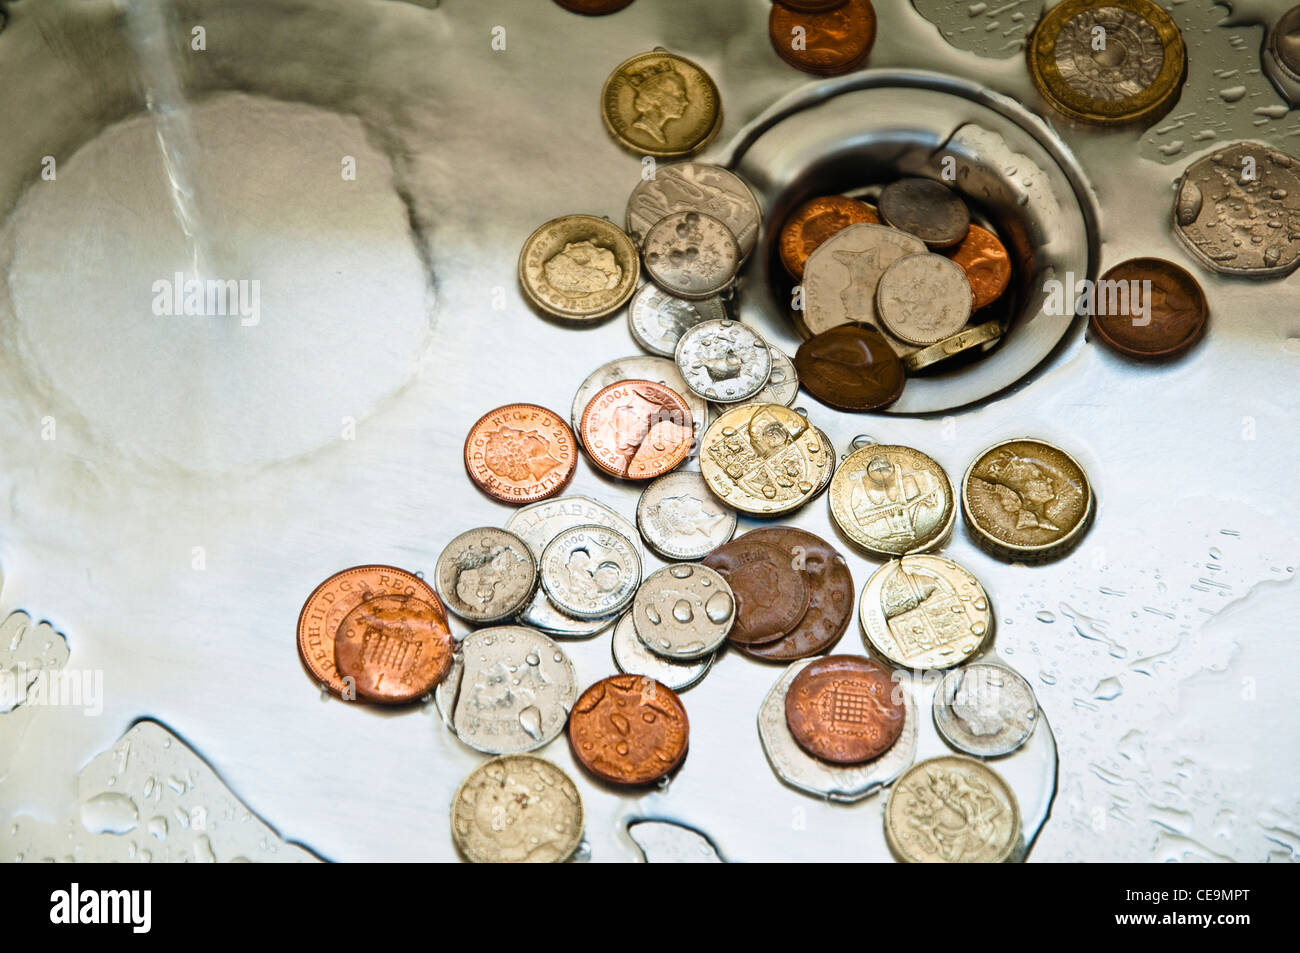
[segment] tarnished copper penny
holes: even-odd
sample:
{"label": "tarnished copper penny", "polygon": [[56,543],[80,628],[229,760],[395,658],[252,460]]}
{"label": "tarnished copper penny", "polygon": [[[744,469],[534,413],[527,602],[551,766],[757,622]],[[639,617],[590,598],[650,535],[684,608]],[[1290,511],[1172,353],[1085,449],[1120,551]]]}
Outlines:
{"label": "tarnished copper penny", "polygon": [[730,585],[735,598],[737,611],[728,639],[737,644],[758,644],[774,641],[789,633],[808,611],[811,592],[807,577],[794,566],[795,560],[787,553],[747,534],[716,549],[702,560],[703,564],[719,573]]}
{"label": "tarnished copper penny", "polygon": [[905,715],[901,694],[895,695],[895,684],[886,668],[867,658],[848,655],[837,655],[815,660],[801,671],[790,685],[786,697],[786,720],[792,734],[799,746],[813,756],[837,764],[858,764],[879,756],[890,748],[902,733]]}
{"label": "tarnished copper penny", "polygon": [[600,16],[620,11],[630,5],[634,0],[555,0],[560,6],[572,12],[590,16]]}
{"label": "tarnished copper penny", "polygon": [[492,497],[502,502],[518,505],[540,501],[559,494],[568,485],[576,469],[577,455],[574,435],[562,418],[548,409],[530,404],[511,404],[493,410],[479,419],[471,429],[465,443],[464,454],[465,466],[472,481]]}
{"label": "tarnished copper penny", "polygon": [[414,701],[431,692],[443,679],[451,668],[454,645],[445,617],[432,603],[411,595],[383,595],[363,602],[348,613],[339,628],[335,641],[336,667],[341,678],[354,678],[357,695],[371,701],[394,704]]}
{"label": "tarnished copper penny", "polygon": [[581,424],[581,435],[583,444],[594,463],[602,470],[615,477],[634,480],[650,480],[671,471],[689,455],[693,442],[693,419],[685,399],[670,388],[647,380],[625,380],[606,386],[594,396],[583,413]]}
{"label": "tarnished copper penny", "polygon": [[774,49],[784,61],[800,70],[819,75],[837,75],[857,68],[866,58],[874,42],[876,33],[876,15],[870,0],[848,0],[840,5],[822,12],[803,12],[781,3],[773,3],[769,17],[769,35]]}
{"label": "tarnished copper penny", "polygon": [[829,543],[812,533],[791,527],[766,527],[752,531],[745,536],[770,545],[789,555],[791,563],[804,574],[810,589],[809,608],[795,628],[779,640],[765,644],[736,646],[747,655],[767,661],[788,662],[825,652],[834,646],[846,630],[852,617],[855,591],[849,567],[841,554]]}
{"label": "tarnished copper penny", "polygon": [[830,238],[847,227],[857,224],[879,224],[879,217],[871,206],[858,200],[839,195],[814,197],[800,205],[787,219],[781,230],[779,241],[779,251],[782,263],[793,278],[801,281],[807,260],[814,250]]}
{"label": "tarnished copper penny", "polygon": [[796,353],[794,362],[802,386],[819,401],[833,408],[849,411],[867,411],[887,406],[901,396],[905,382],[905,374],[901,360],[882,334],[872,328],[856,325],[841,325],[818,334],[801,344]]}
{"label": "tarnished copper penny", "polygon": [[1005,291],[1011,279],[1012,271],[1009,253],[1001,241],[991,232],[977,225],[971,224],[965,238],[958,245],[939,251],[962,268],[971,286],[974,295],[973,310],[978,310],[996,301]]}
{"label": "tarnished copper penny", "polygon": [[572,749],[578,761],[596,777],[615,784],[632,785],[648,784],[666,775],[680,764],[687,750],[689,727],[686,711],[677,695],[663,684],[645,676],[624,674],[607,677],[589,687],[579,698],[570,715],[569,734]]}
{"label": "tarnished copper penny", "polygon": [[1128,307],[1113,307],[1117,302],[1106,289],[1099,292],[1092,311],[1091,325],[1098,338],[1115,350],[1130,357],[1151,358],[1172,356],[1192,346],[1203,335],[1208,317],[1208,305],[1201,287],[1192,275],[1174,263],[1157,258],[1138,258],[1123,262],[1106,272],[1098,283],[1098,289],[1120,288],[1119,282],[1126,286]]}
{"label": "tarnished copper penny", "polygon": [[316,682],[338,696],[345,694],[346,687],[335,666],[335,637],[344,618],[357,606],[367,600],[390,594],[413,596],[435,606],[445,622],[445,609],[432,587],[413,574],[393,567],[381,565],[364,565],[343,570],[324,580],[308,597],[300,613],[297,626],[297,643],[302,661]]}

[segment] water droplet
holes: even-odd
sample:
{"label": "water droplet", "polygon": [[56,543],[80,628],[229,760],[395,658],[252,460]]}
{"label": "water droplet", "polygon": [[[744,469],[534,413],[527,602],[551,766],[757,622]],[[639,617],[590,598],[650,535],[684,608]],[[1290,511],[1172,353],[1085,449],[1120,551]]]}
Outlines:
{"label": "water droplet", "polygon": [[168,833],[168,825],[166,819],[160,816],[156,816],[148,822],[146,829],[148,833],[160,841],[165,840]]}
{"label": "water droplet", "polygon": [[693,570],[690,566],[678,564],[671,567],[669,571],[674,578],[683,579],[687,579],[693,574]]}
{"label": "water droplet", "polygon": [[520,711],[518,718],[521,727],[533,740],[540,740],[542,736],[541,711],[537,706],[529,706]]}
{"label": "water droplet", "polygon": [[531,652],[527,654],[525,661],[526,661],[528,665],[536,667],[540,665],[540,656],[535,652]]}
{"label": "water droplet", "polygon": [[1122,685],[1118,679],[1114,677],[1108,677],[1098,682],[1094,692],[1093,697],[1099,700],[1108,701],[1112,700],[1118,697],[1122,694]]}
{"label": "water droplet", "polygon": [[872,436],[861,434],[856,436],[851,440],[850,445],[855,451],[864,447],[878,443]]}
{"label": "water droplet", "polygon": [[652,605],[645,606],[645,615],[652,624],[659,625],[662,623],[662,618],[655,607]]}
{"label": "water droplet", "polygon": [[681,624],[688,624],[694,620],[694,614],[690,602],[685,599],[679,599],[674,605],[672,612],[674,619]]}
{"label": "water droplet", "polygon": [[713,594],[707,601],[704,608],[706,616],[713,624],[722,624],[732,617],[734,610],[733,600],[727,593],[719,591]]}
{"label": "water droplet", "polygon": [[92,834],[110,833],[115,834],[124,834],[136,828],[139,817],[137,806],[128,796],[116,793],[104,793],[91,798],[82,804],[80,812],[82,826]]}
{"label": "water droplet", "polygon": [[1056,618],[1054,614],[1047,610],[1041,610],[1035,614],[1035,618],[1042,623],[1054,623]]}

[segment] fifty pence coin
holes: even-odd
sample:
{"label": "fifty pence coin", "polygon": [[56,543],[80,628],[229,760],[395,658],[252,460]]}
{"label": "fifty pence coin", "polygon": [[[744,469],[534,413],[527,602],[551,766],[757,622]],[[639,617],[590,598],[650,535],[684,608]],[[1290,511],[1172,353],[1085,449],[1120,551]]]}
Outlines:
{"label": "fifty pence coin", "polygon": [[917,372],[948,360],[958,355],[979,349],[990,349],[1003,336],[1003,329],[999,321],[992,320],[966,329],[953,336],[938,343],[903,356],[901,360],[908,372]]}
{"label": "fifty pence coin", "polygon": [[569,736],[574,757],[596,777],[611,783],[623,785],[647,785],[672,772],[685,757],[689,738],[689,723],[685,709],[677,695],[665,685],[645,676],[622,674],[601,679],[583,692],[573,710],[569,726]]}
{"label": "fifty pence coin", "polygon": [[978,225],[972,224],[965,239],[958,244],[941,250],[942,254],[949,258],[962,269],[971,287],[974,296],[973,309],[978,310],[992,304],[1004,293],[1010,282],[1012,271],[1010,256],[1005,246],[993,233]]}
{"label": "fifty pence coin", "polygon": [[904,178],[884,187],[876,204],[883,222],[917,237],[931,248],[943,248],[958,244],[966,237],[970,224],[969,210],[957,193],[941,183],[927,178]]}
{"label": "fifty pence coin", "polygon": [[757,644],[775,641],[789,633],[805,615],[810,605],[811,589],[805,575],[797,566],[798,561],[785,551],[746,534],[721,547],[705,557],[702,563],[720,574],[730,586],[736,602],[736,616],[729,637],[736,644]]}
{"label": "fifty pence coin", "polygon": [[484,527],[461,534],[450,542],[439,557],[435,571],[435,587],[448,609],[463,619],[478,624],[494,622],[516,615],[529,602],[537,585],[537,562],[527,544],[513,533],[492,527]]}
{"label": "fifty pence coin", "polygon": [[887,563],[873,574],[864,588],[860,600],[860,619],[866,645],[893,664],[908,669],[947,669],[966,661],[992,636],[994,618],[987,595],[975,576],[949,559],[932,555],[913,555]]}
{"label": "fifty pence coin", "polygon": [[417,597],[403,594],[389,594],[369,599],[352,609],[340,624],[335,641],[335,662],[338,674],[346,684],[351,679],[357,695],[369,701],[391,704],[412,702],[430,693],[446,676],[452,665],[453,641],[445,616],[438,607]]}
{"label": "fifty pence coin", "polygon": [[758,333],[740,322],[721,320],[700,323],[685,332],[678,343],[675,355],[677,365],[688,387],[699,396],[718,403],[735,403],[747,400],[760,392],[769,379],[772,366],[771,350]]}
{"label": "fifty pence coin", "polygon": [[787,219],[780,232],[779,251],[783,265],[796,281],[802,279],[807,260],[814,250],[835,234],[854,224],[879,224],[879,218],[874,209],[865,202],[839,195],[814,197],[800,205]]}
{"label": "fifty pence coin", "polygon": [[476,863],[524,862],[553,863],[566,861],[580,845],[585,823],[583,804],[575,784],[560,768],[543,759],[525,754],[497,758],[479,766],[462,783],[451,803],[451,826],[454,843],[467,860]]}
{"label": "fifty pence coin", "polygon": [[464,449],[464,463],[472,482],[498,501],[515,504],[536,502],[558,494],[568,485],[576,469],[577,455],[573,433],[559,416],[545,408],[530,404],[511,404],[489,412],[476,422],[467,436]]}
{"label": "fifty pence coin", "polygon": [[884,271],[898,259],[907,255],[924,253],[928,248],[921,239],[896,229],[879,225],[859,224],[843,229],[820,245],[809,257],[805,266],[802,286],[804,294],[802,321],[812,336],[844,324],[875,324],[875,303],[877,288]]}
{"label": "fifty pence coin", "polygon": [[718,89],[707,73],[692,61],[663,50],[655,50],[631,57],[615,68],[606,81],[601,93],[601,114],[607,129],[622,146],[638,154],[664,158],[687,156],[699,150],[716,134],[722,123],[722,111]]}
{"label": "fifty pence coin", "polygon": [[676,561],[696,561],[731,539],[737,525],[737,517],[734,511],[722,505],[708,489],[700,473],[692,471],[676,471],[656,479],[641,494],[636,513],[637,527],[648,546],[665,559]]}
{"label": "fifty pence coin", "polygon": [[928,549],[938,545],[948,536],[955,518],[954,494],[948,476],[939,464],[927,455],[911,448],[891,445],[869,445],[853,452],[841,464],[832,482],[830,493],[831,514],[837,526],[854,543],[871,554],[886,558]]}
{"label": "fifty pence coin", "polygon": [[635,596],[632,613],[637,636],[646,647],[659,656],[675,660],[697,659],[711,654],[725,642],[735,620],[736,604],[731,588],[720,574],[704,565],[693,563],[678,563],[663,568],[648,576]]}
{"label": "fifty pence coin", "polygon": [[728,289],[733,283],[741,261],[740,247],[726,224],[710,215],[692,211],[675,212],[660,220],[647,231],[642,249],[647,275],[659,286],[673,295],[690,300],[711,298]]}
{"label": "fifty pence coin", "polygon": [[1039,720],[1039,708],[1032,688],[1024,678],[1006,666],[985,662],[976,662],[953,670],[944,676],[933,697],[933,717],[939,732],[952,747],[962,752],[984,758],[1005,756],[1021,748],[1031,736]]}
{"label": "fifty pence coin", "polygon": [[717,297],[691,301],[671,295],[652,283],[646,283],[633,297],[628,314],[630,331],[638,345],[653,354],[673,358],[680,336],[691,327],[704,321],[726,319],[727,313],[721,299]]}
{"label": "fifty pence coin", "polygon": [[876,308],[881,325],[890,333],[909,344],[925,346],[937,343],[960,331],[970,318],[973,302],[971,286],[962,269],[946,257],[935,254],[920,254],[899,259],[885,271],[878,286]]}
{"label": "fifty pence coin", "polygon": [[685,460],[694,445],[694,430],[690,412],[684,398],[662,385],[646,380],[629,380],[609,385],[594,396],[583,414],[580,432],[584,446],[593,462],[609,475],[628,480],[653,479],[671,470]]}
{"label": "fifty pence coin", "polygon": [[736,239],[742,260],[746,259],[756,244],[761,223],[761,211],[752,191],[738,176],[723,167],[699,162],[681,162],[657,167],[654,177],[642,180],[634,189],[629,199],[626,215],[627,233],[640,245],[655,225],[673,213],[693,211],[706,214],[722,222]]}
{"label": "fifty pence coin", "polygon": [[884,811],[885,836],[892,850],[904,862],[973,863],[1005,863],[1016,851],[1020,838],[1020,820],[1017,802],[1008,784],[988,766],[971,758],[950,755],[923,761],[913,766],[893,784]]}
{"label": "fifty pence coin", "polygon": [[649,380],[664,385],[686,401],[690,410],[697,437],[702,434],[710,419],[708,402],[688,389],[675,362],[666,358],[635,355],[608,362],[589,375],[579,388],[572,403],[571,416],[574,432],[580,432],[582,414],[598,392],[609,385],[626,380]]}
{"label": "fifty pence coin", "polygon": [[565,613],[581,619],[607,618],[620,612],[631,602],[641,581],[641,561],[635,544],[622,534],[595,523],[564,531],[547,545],[540,560],[541,585],[552,602]]}
{"label": "fifty pence coin", "polygon": [[1096,336],[1112,349],[1129,357],[1160,358],[1177,355],[1195,344],[1204,333],[1208,317],[1208,305],[1203,291],[1193,276],[1174,263],[1154,258],[1138,258],[1122,262],[1102,275],[1099,285],[1111,282],[1129,288],[1129,307],[1116,309],[1117,313],[1110,313],[1104,300],[1095,300],[1091,316],[1091,326]]}
{"label": "fifty pence coin", "polygon": [[829,445],[824,442],[820,431],[795,411],[780,405],[751,403],[732,408],[720,416],[705,433],[700,454],[701,473],[709,489],[727,505],[738,511],[758,516],[773,516],[799,508],[813,498],[822,486],[825,472],[834,465]]}
{"label": "fifty pence coin", "polygon": [[794,364],[804,388],[817,400],[836,409],[857,412],[878,409],[892,403],[901,396],[906,382],[903,363],[884,335],[872,328],[855,325],[841,325],[822,332],[803,342],[796,352]]}
{"label": "fifty pence coin", "polygon": [[636,290],[640,269],[638,250],[627,234],[607,220],[587,215],[569,215],[548,222],[537,229],[525,242],[518,262],[518,279],[527,299],[537,308],[554,317],[577,322],[597,321],[613,313],[625,304]]}
{"label": "fifty pence coin", "polygon": [[680,661],[664,658],[649,651],[637,636],[632,613],[628,612],[620,619],[613,630],[612,641],[613,660],[621,673],[645,676],[675,691],[683,691],[699,682],[712,666],[717,654],[711,654],[698,659]]}
{"label": "fifty pence coin", "polygon": [[868,658],[849,655],[835,655],[815,659],[802,669],[790,685],[786,695],[786,720],[792,736],[808,754],[836,764],[859,764],[876,758],[891,748],[903,732],[906,711],[902,698],[902,688],[893,679],[889,670]]}

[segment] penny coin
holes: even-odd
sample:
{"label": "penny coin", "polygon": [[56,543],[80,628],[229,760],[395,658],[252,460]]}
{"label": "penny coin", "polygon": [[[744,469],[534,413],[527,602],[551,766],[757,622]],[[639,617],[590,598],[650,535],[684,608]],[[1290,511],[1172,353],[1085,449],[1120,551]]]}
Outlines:
{"label": "penny coin", "polygon": [[668,388],[686,401],[690,410],[697,437],[702,434],[710,419],[708,403],[688,388],[674,360],[643,355],[635,355],[608,362],[589,375],[575,394],[571,412],[572,425],[575,432],[580,432],[582,414],[598,392],[609,385],[626,380],[651,380]]}
{"label": "penny coin", "polygon": [[1009,253],[1004,245],[993,233],[978,225],[971,224],[967,236],[958,244],[940,251],[962,269],[974,294],[973,310],[978,310],[987,306],[1002,296],[1009,284],[1012,272]]}
{"label": "penny coin", "polygon": [[733,509],[756,516],[773,516],[797,509],[815,496],[822,484],[825,471],[834,466],[831,451],[818,429],[812,426],[798,413],[781,405],[748,403],[727,410],[705,432],[700,457],[701,474],[712,493]]}
{"label": "penny coin", "polygon": [[791,563],[804,575],[810,590],[809,609],[793,630],[779,640],[759,645],[737,645],[746,655],[766,661],[788,662],[827,651],[834,647],[846,630],[852,617],[855,592],[851,573],[842,555],[829,543],[812,533],[791,527],[756,528],[744,537],[768,544],[788,554]]}
{"label": "penny coin", "polygon": [[855,325],[841,325],[820,333],[801,344],[796,353],[794,362],[802,387],[820,402],[840,410],[861,411],[877,409],[893,403],[902,393],[905,381],[902,363],[883,335],[873,329]]}
{"label": "penny coin", "polygon": [[657,167],[654,177],[641,180],[630,195],[626,213],[627,233],[641,245],[655,224],[675,213],[692,211],[706,214],[722,222],[734,237],[739,247],[741,260],[746,259],[756,244],[761,223],[761,211],[753,192],[738,176],[721,166],[695,162],[681,162]]}
{"label": "penny coin", "polygon": [[639,500],[636,515],[637,527],[648,546],[665,559],[676,561],[692,561],[700,559],[731,539],[738,523],[735,512],[721,504],[709,491],[700,473],[692,471],[677,471],[660,477],[646,487]]}
{"label": "penny coin", "polygon": [[927,346],[946,339],[964,328],[971,314],[973,299],[972,289],[962,269],[946,257],[928,253],[903,257],[895,262],[883,274],[878,286],[876,307],[880,322],[887,331],[908,344]]}
{"label": "penny coin", "polygon": [[787,219],[780,232],[779,251],[783,265],[795,280],[801,280],[808,257],[822,244],[837,233],[854,224],[879,224],[879,218],[873,208],[864,202],[839,195],[814,197],[800,205]]}
{"label": "penny coin", "polygon": [[805,72],[826,76],[838,75],[856,69],[866,58],[874,42],[876,33],[876,15],[870,0],[841,0],[840,5],[822,12],[801,11],[781,3],[773,3],[769,17],[769,36],[774,49],[786,63]]}
{"label": "penny coin", "polygon": [[297,641],[301,659],[316,682],[336,695],[350,694],[335,665],[335,637],[344,618],[362,602],[384,595],[402,595],[415,597],[433,606],[445,618],[445,610],[432,587],[415,575],[393,567],[378,565],[364,565],[346,569],[331,576],[317,586],[304,603],[297,624]]}
{"label": "penny coin", "polygon": [[544,548],[540,562],[541,585],[553,603],[565,613],[581,619],[605,618],[621,612],[632,600],[641,581],[641,559],[635,546],[626,536],[600,525],[588,524],[564,531]]}
{"label": "penny coin", "polygon": [[713,137],[721,126],[722,114],[718,89],[706,72],[690,60],[662,50],[656,50],[634,56],[620,64],[608,77],[601,92],[601,112],[606,128],[622,146],[636,153],[662,158],[682,157],[698,151]]}
{"label": "penny coin", "polygon": [[634,598],[632,614],[636,633],[643,645],[659,656],[674,660],[698,659],[711,654],[725,642],[736,620],[736,601],[726,579],[714,570],[698,563],[678,563],[663,568],[648,576]]}
{"label": "penny coin", "polygon": [[941,183],[927,178],[903,178],[882,189],[877,205],[882,222],[920,238],[929,248],[943,248],[958,244],[966,237],[970,224],[969,210],[957,193]]}
{"label": "penny coin", "polygon": [[896,229],[879,225],[859,224],[844,228],[821,244],[808,258],[803,275],[804,306],[800,316],[809,333],[815,335],[834,327],[847,324],[874,324],[877,286],[885,270],[898,259],[907,255],[923,253],[928,249],[921,239]]}
{"label": "penny coin", "polygon": [[965,473],[962,488],[962,511],[975,541],[995,556],[1013,561],[1040,562],[1060,557],[1081,539],[1093,514],[1095,503],[1091,486],[1081,466],[1066,452],[1043,441],[1026,438],[1003,442],[982,453]]}
{"label": "penny coin", "polygon": [[836,764],[858,764],[879,757],[897,741],[903,730],[905,713],[900,690],[886,669],[870,659],[849,655],[835,655],[815,659],[801,671],[791,684],[785,699],[786,720],[794,739],[808,754]]}
{"label": "penny coin", "polygon": [[717,297],[691,301],[671,295],[652,283],[646,283],[633,297],[628,314],[630,331],[637,344],[651,353],[670,358],[674,356],[677,342],[686,330],[703,321],[724,319],[728,315],[721,299]]}
{"label": "penny coin", "polygon": [[992,320],[966,329],[953,336],[928,347],[920,349],[902,357],[903,366],[910,372],[917,372],[977,348],[988,348],[1002,337],[1003,331],[1000,321]]}
{"label": "penny coin", "polygon": [[494,499],[514,505],[539,501],[558,494],[568,485],[576,469],[577,455],[573,433],[560,417],[545,408],[530,404],[510,404],[487,413],[476,422],[467,436],[464,449],[465,467],[472,481]]}
{"label": "penny coin", "polygon": [[697,395],[718,403],[734,403],[746,400],[759,393],[770,377],[772,362],[771,350],[757,332],[740,322],[723,320],[699,323],[681,336],[676,351],[676,362],[687,385]]}
{"label": "penny coin", "polygon": [[873,555],[888,558],[935,547],[949,535],[955,516],[954,494],[947,474],[939,464],[927,455],[909,447],[873,444],[854,451],[841,464],[832,482],[830,499],[831,513],[836,525],[852,542]]}
{"label": "penny coin", "polygon": [[969,863],[1005,863],[1016,850],[1020,839],[1020,818],[1016,798],[1007,784],[993,769],[971,758],[950,755],[919,762],[902,775],[891,787],[884,811],[885,834],[892,851],[904,862]]}
{"label": "penny coin", "polygon": [[1099,290],[1117,286],[1127,292],[1127,307],[1109,308],[1114,303],[1099,292],[1091,316],[1091,326],[1099,338],[1113,349],[1127,356],[1143,358],[1172,356],[1186,350],[1203,336],[1208,316],[1208,304],[1201,288],[1193,276],[1174,263],[1154,258],[1138,258],[1123,262],[1106,272],[1098,283]]}
{"label": "penny coin", "polygon": [[615,664],[621,673],[649,677],[675,691],[683,691],[699,682],[710,669],[716,657],[716,653],[692,660],[677,660],[664,658],[649,651],[637,636],[632,612],[628,612],[620,618],[613,631],[612,640],[612,651]]}
{"label": "penny coin", "polygon": [[592,774],[605,781],[622,785],[643,785],[656,781],[676,768],[684,758],[688,746],[689,724],[686,711],[677,695],[664,685],[644,676],[622,674],[607,677],[590,686],[579,698],[570,716],[569,737],[575,757]]}
{"label": "penny coin", "polygon": [[953,670],[946,675],[935,692],[933,703],[933,717],[937,728],[949,745],[962,752],[984,758],[999,757],[1015,752],[1029,740],[1039,720],[1039,709],[1033,690],[1027,681],[1012,669],[995,663],[977,662]]}
{"label": "penny coin", "polygon": [[1037,89],[1053,107],[1077,121],[1102,124],[1113,124],[1154,119],[1177,101],[1186,72],[1186,51],[1182,35],[1174,19],[1152,0],[1065,0],[1046,12],[1031,36],[1027,48],[1030,75]]}
{"label": "penny coin", "polygon": [[844,4],[847,0],[771,0],[775,4],[779,4],[793,11],[804,12],[824,12]]}
{"label": "penny coin", "polygon": [[806,614],[810,604],[811,588],[804,573],[794,565],[796,561],[785,550],[755,539],[747,534],[717,549],[703,560],[703,564],[719,573],[730,586],[736,601],[735,621],[728,637],[735,644],[752,644],[772,642],[788,634]]}
{"label": "penny coin", "polygon": [[746,402],[780,404],[788,407],[792,405],[799,392],[799,378],[792,359],[779,349],[769,346],[771,358],[771,368],[768,380],[762,389]]}
{"label": "penny coin", "polygon": [[583,413],[581,428],[583,444],[592,460],[602,471],[619,478],[633,480],[653,479],[675,468],[688,456],[694,444],[694,430],[690,411],[684,399],[669,388],[646,380],[630,380],[612,384],[597,393]]}
{"label": "penny coin", "polygon": [[727,225],[710,215],[693,211],[673,212],[652,226],[645,235],[643,254],[647,275],[659,286],[673,295],[690,300],[710,298],[728,289],[734,281],[741,261],[740,247]]}
{"label": "penny coin", "polygon": [[467,860],[476,863],[522,862],[555,863],[566,861],[580,845],[585,823],[583,804],[576,785],[560,768],[541,758],[528,755],[515,755],[493,759],[475,769],[460,786],[452,801],[451,826],[454,843]]}
{"label": "penny coin", "polygon": [[932,555],[909,555],[885,564],[870,577],[860,598],[860,620],[866,645],[896,666],[913,669],[947,669],[966,661],[990,638],[995,621],[986,592],[975,577],[962,567],[946,558]]}
{"label": "penny coin", "polygon": [[598,16],[610,14],[621,10],[630,5],[634,0],[555,0],[561,7],[572,12],[590,16]]}
{"label": "penny coin", "polygon": [[335,641],[335,664],[342,680],[352,679],[358,696],[371,701],[393,704],[415,701],[432,691],[446,676],[451,667],[454,643],[444,615],[435,605],[415,596],[393,594],[374,597],[353,608],[340,624]]}
{"label": "penny coin", "polygon": [[537,584],[537,563],[527,544],[513,533],[492,527],[484,527],[461,534],[450,542],[439,557],[435,571],[435,587],[448,609],[465,620],[480,624],[498,621],[515,615],[530,601]]}
{"label": "penny coin", "polygon": [[524,243],[518,263],[519,282],[526,297],[534,307],[551,316],[571,321],[589,323],[607,317],[625,304],[636,290],[640,269],[638,250],[626,233],[607,220],[587,215],[569,215],[548,222],[537,229]]}

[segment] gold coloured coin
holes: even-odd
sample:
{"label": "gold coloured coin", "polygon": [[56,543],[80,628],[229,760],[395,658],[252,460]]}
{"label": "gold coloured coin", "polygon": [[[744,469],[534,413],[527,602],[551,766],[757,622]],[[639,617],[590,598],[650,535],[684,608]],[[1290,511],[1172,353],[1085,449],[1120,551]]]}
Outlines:
{"label": "gold coloured coin", "polygon": [[1019,808],[1015,797],[1005,779],[985,764],[972,758],[951,755],[926,760],[911,767],[892,785],[884,813],[885,838],[894,854],[904,862],[958,863],[998,863],[1010,861],[1017,854],[1021,837]]}
{"label": "gold coloured coin", "polygon": [[702,68],[688,59],[662,50],[655,50],[632,57],[620,64],[607,79],[601,93],[602,116],[608,130],[623,147],[640,154],[663,158],[688,156],[702,148],[720,129],[722,118],[719,92],[714,82]]}
{"label": "gold coloured coin", "polygon": [[947,474],[939,464],[927,455],[911,448],[891,445],[870,445],[852,452],[839,467],[830,487],[830,506],[833,519],[845,536],[868,553],[886,558],[922,551],[938,545],[950,532],[955,516],[954,494]]}
{"label": "gold coloured coin", "polygon": [[977,543],[994,555],[1010,561],[1043,562],[1058,558],[1079,541],[1094,513],[1095,497],[1082,467],[1068,453],[1046,442],[1027,438],[1003,442],[982,453],[964,474],[961,492],[963,516]]}
{"label": "gold coloured coin", "polygon": [[916,372],[978,347],[985,347],[1000,339],[1004,331],[999,321],[992,320],[963,330],[957,334],[935,344],[904,354],[901,358],[906,369],[910,372]]}
{"label": "gold coloured coin", "polygon": [[917,670],[948,669],[969,659],[991,635],[995,620],[986,592],[974,576],[955,562],[939,556],[922,554],[891,561],[874,573],[864,587],[860,598],[859,615],[865,645],[896,666]]}
{"label": "gold coloured coin", "polygon": [[724,412],[705,432],[700,453],[701,474],[710,490],[727,505],[738,511],[758,516],[772,516],[792,511],[814,498],[825,484],[825,473],[834,466],[833,451],[819,430],[794,411],[781,405],[752,403],[738,406]]}
{"label": "gold coloured coin", "polygon": [[524,294],[536,308],[555,317],[576,322],[591,322],[607,317],[625,304],[636,290],[640,271],[639,251],[625,232],[608,221],[590,215],[569,215],[549,221],[536,230],[524,243],[518,263],[518,278]]}
{"label": "gold coloured coin", "polygon": [[463,781],[452,802],[451,815],[452,838],[466,859],[476,863],[527,862],[553,863],[566,861],[578,847],[584,830],[584,808],[578,789],[564,771],[548,761],[530,754],[500,756],[479,766]]}

